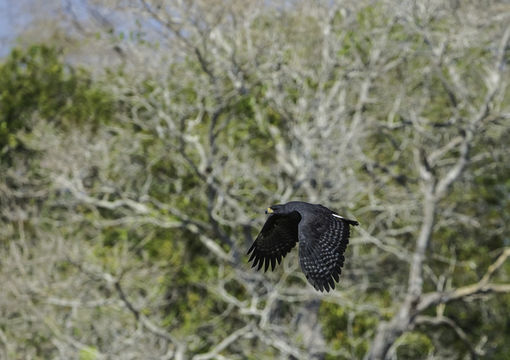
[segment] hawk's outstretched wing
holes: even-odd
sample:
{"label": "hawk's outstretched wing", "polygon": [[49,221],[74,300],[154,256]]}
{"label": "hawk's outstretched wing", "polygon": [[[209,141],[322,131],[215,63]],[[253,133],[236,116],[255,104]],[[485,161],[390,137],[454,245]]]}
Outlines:
{"label": "hawk's outstretched wing", "polygon": [[350,231],[349,224],[357,225],[357,222],[350,220],[341,218],[337,216],[330,215],[313,221],[301,223],[299,226],[299,240],[300,244],[299,253],[301,267],[307,279],[317,290],[324,291],[328,291],[335,288],[335,281],[338,283],[344,261],[344,255],[349,239]]}
{"label": "hawk's outstretched wing", "polygon": [[284,215],[280,214],[273,214],[269,216],[261,231],[247,253],[248,254],[252,253],[248,261],[253,261],[252,267],[258,265],[257,271],[265,264],[265,272],[271,262],[271,268],[273,271],[277,261],[279,264],[283,257],[294,247],[298,240],[298,225],[301,218],[298,212],[293,212]]}

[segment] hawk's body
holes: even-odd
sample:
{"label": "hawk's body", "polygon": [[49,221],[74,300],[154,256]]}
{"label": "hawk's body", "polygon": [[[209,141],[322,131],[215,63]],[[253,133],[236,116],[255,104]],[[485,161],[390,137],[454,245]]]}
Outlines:
{"label": "hawk's body", "polygon": [[350,229],[348,225],[359,225],[356,221],[343,218],[327,208],[321,205],[302,202],[290,202],[283,205],[272,206],[267,211],[271,213],[248,253],[252,253],[249,261],[253,260],[253,266],[258,265],[258,269],[265,265],[265,271],[270,265],[273,270],[277,262],[280,263],[282,258],[299,242],[299,255],[301,267],[308,280],[319,291],[334,289],[335,283],[339,281],[339,277],[344,261],[344,253],[349,240]]}

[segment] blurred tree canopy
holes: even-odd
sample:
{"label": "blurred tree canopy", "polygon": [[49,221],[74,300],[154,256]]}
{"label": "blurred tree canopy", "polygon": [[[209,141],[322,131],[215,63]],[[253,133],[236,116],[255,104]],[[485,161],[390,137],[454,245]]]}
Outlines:
{"label": "blurred tree canopy", "polygon": [[[55,19],[51,38],[37,38],[37,20],[32,30],[21,35],[20,44],[0,64],[0,296],[0,359],[198,359],[505,359],[509,351],[510,273],[510,167],[509,163],[510,109],[509,74],[510,46],[510,8],[505,1],[470,2],[430,1],[425,3],[385,1],[302,2],[180,1],[170,4],[150,0],[68,3]],[[346,266],[336,291],[327,295],[314,292],[298,269],[297,254],[290,253],[274,273],[259,274],[249,268],[244,255],[264,221],[263,208],[293,199],[321,203],[360,221],[347,252]]]}
{"label": "blurred tree canopy", "polygon": [[0,67],[0,102],[1,106],[0,133],[0,143],[3,155],[10,149],[15,148],[19,144],[15,134],[21,130],[30,130],[33,113],[43,118],[53,121],[60,126],[68,126],[75,123],[86,122],[100,124],[111,118],[113,111],[111,95],[96,86],[92,86],[92,82],[85,69],[70,67],[62,61],[62,55],[53,47],[45,45],[34,45],[24,51],[15,48]]}

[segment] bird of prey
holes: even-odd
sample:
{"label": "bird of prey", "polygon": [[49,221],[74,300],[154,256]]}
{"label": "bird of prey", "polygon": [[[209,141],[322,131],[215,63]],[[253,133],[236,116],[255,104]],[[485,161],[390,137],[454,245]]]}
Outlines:
{"label": "bird of prey", "polygon": [[249,261],[253,261],[253,267],[258,266],[257,271],[264,267],[266,272],[270,264],[273,271],[277,262],[280,263],[283,257],[299,242],[299,256],[301,268],[309,282],[313,285],[316,290],[328,292],[335,288],[335,281],[338,283],[344,261],[344,253],[349,241],[350,225],[356,226],[359,222],[344,218],[333,211],[319,204],[312,204],[304,202],[294,201],[283,204],[270,206],[266,211],[269,216],[253,244],[247,252],[251,254]]}

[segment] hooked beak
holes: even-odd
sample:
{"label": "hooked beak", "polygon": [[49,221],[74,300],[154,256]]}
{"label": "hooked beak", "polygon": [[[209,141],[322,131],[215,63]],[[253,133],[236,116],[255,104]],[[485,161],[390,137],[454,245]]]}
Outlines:
{"label": "hooked beak", "polygon": [[265,211],[266,214],[270,214],[274,212],[271,208],[267,208]]}

